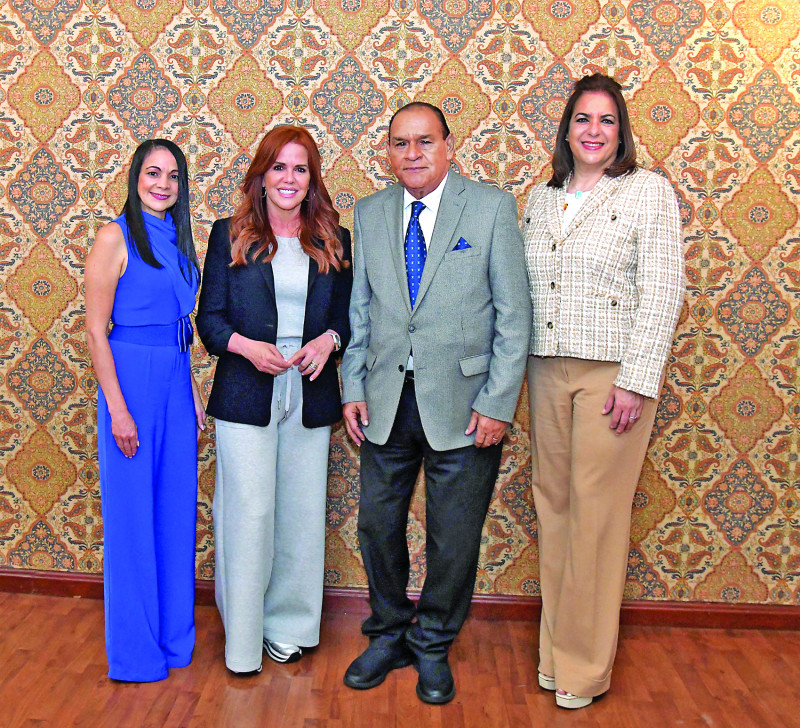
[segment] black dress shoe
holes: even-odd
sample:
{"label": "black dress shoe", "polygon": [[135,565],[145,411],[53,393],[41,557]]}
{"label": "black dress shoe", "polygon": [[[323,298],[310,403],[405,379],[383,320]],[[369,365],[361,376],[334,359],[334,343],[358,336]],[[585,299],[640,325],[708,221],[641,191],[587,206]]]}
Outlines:
{"label": "black dress shoe", "polygon": [[346,671],[344,677],[344,684],[355,689],[370,689],[382,683],[391,670],[407,666],[413,662],[413,655],[407,648],[404,643],[388,645],[376,643],[370,645],[360,656],[353,661]]}
{"label": "black dress shoe", "polygon": [[422,658],[417,661],[419,676],[416,691],[419,698],[424,702],[432,704],[443,704],[452,700],[456,693],[453,677],[447,660],[434,660]]}

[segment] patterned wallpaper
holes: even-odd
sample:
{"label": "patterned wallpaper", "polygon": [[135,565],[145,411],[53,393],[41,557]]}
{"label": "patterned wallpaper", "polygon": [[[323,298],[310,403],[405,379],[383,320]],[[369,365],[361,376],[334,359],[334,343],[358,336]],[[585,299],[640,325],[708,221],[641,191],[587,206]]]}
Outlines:
{"label": "patterned wallpaper", "polygon": [[[84,331],[82,268],[96,227],[116,215],[124,202],[126,165],[139,141],[158,134],[178,141],[189,157],[196,239],[202,259],[211,222],[231,212],[238,184],[263,133],[275,123],[300,123],[310,128],[322,149],[328,186],[347,225],[355,201],[391,180],[384,149],[387,122],[392,111],[413,98],[441,104],[458,139],[457,164],[465,175],[509,189],[522,205],[532,184],[545,176],[560,113],[572,81],[595,69],[613,74],[626,88],[642,163],[671,180],[681,200],[690,288],[674,344],[652,441],[634,504],[627,598],[800,604],[799,386],[800,198],[800,4],[791,0],[0,0],[0,557],[0,567],[98,573],[103,569],[95,422],[97,383],[88,360]],[[485,594],[538,594],[536,524],[531,500],[526,407],[524,395],[507,446],[485,536],[477,589]],[[356,539],[357,453],[339,428],[331,447],[326,583],[337,586],[364,586]],[[213,537],[210,506],[214,485],[214,443],[212,430],[201,440],[197,572],[204,580],[213,576]],[[415,498],[409,536],[413,554],[412,586],[419,586],[424,574],[424,503]],[[193,364],[207,396],[214,364],[198,349]]]}

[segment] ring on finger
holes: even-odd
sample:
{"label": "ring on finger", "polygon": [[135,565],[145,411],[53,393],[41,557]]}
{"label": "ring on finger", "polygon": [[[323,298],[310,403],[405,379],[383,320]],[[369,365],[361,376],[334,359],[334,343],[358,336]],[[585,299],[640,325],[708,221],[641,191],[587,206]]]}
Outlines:
{"label": "ring on finger", "polygon": [[318,363],[312,360],[309,364],[307,368],[313,371],[317,369],[319,365],[318,364]]}

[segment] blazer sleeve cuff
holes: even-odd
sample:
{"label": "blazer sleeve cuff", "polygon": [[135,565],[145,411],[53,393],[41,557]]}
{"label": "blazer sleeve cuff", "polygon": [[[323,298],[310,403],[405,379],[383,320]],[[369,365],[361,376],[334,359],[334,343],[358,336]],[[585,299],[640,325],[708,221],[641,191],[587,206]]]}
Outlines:
{"label": "blazer sleeve cuff", "polygon": [[363,381],[359,382],[355,382],[343,380],[342,384],[343,391],[342,402],[344,403],[366,401],[365,387]]}
{"label": "blazer sleeve cuff", "polygon": [[498,402],[496,398],[491,398],[483,396],[479,394],[473,403],[471,408],[479,414],[496,420],[505,422],[510,424],[513,420],[517,407],[517,399],[509,406]]}
{"label": "blazer sleeve cuff", "polygon": [[645,397],[653,399],[658,398],[662,387],[663,379],[662,374],[663,368],[649,374],[647,378],[643,379],[641,375],[635,376],[622,365],[614,384],[621,389],[637,393]]}
{"label": "blazer sleeve cuff", "polygon": [[232,335],[235,333],[233,327],[227,326],[216,331],[208,331],[207,324],[204,326],[204,322],[196,322],[198,334],[208,353],[216,356],[220,356],[228,351],[228,344]]}

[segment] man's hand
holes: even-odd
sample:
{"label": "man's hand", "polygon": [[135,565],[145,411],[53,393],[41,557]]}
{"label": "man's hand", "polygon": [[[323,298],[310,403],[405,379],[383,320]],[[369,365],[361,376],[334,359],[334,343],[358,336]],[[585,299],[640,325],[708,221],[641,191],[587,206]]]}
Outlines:
{"label": "man's hand", "polygon": [[474,443],[476,447],[487,447],[498,444],[503,438],[508,423],[482,415],[473,410],[469,425],[464,435],[469,435],[475,432],[475,439]]}
{"label": "man's hand", "polygon": [[344,419],[347,432],[354,443],[358,446],[364,441],[365,437],[360,426],[368,426],[369,420],[367,405],[365,401],[347,402],[343,406]]}

